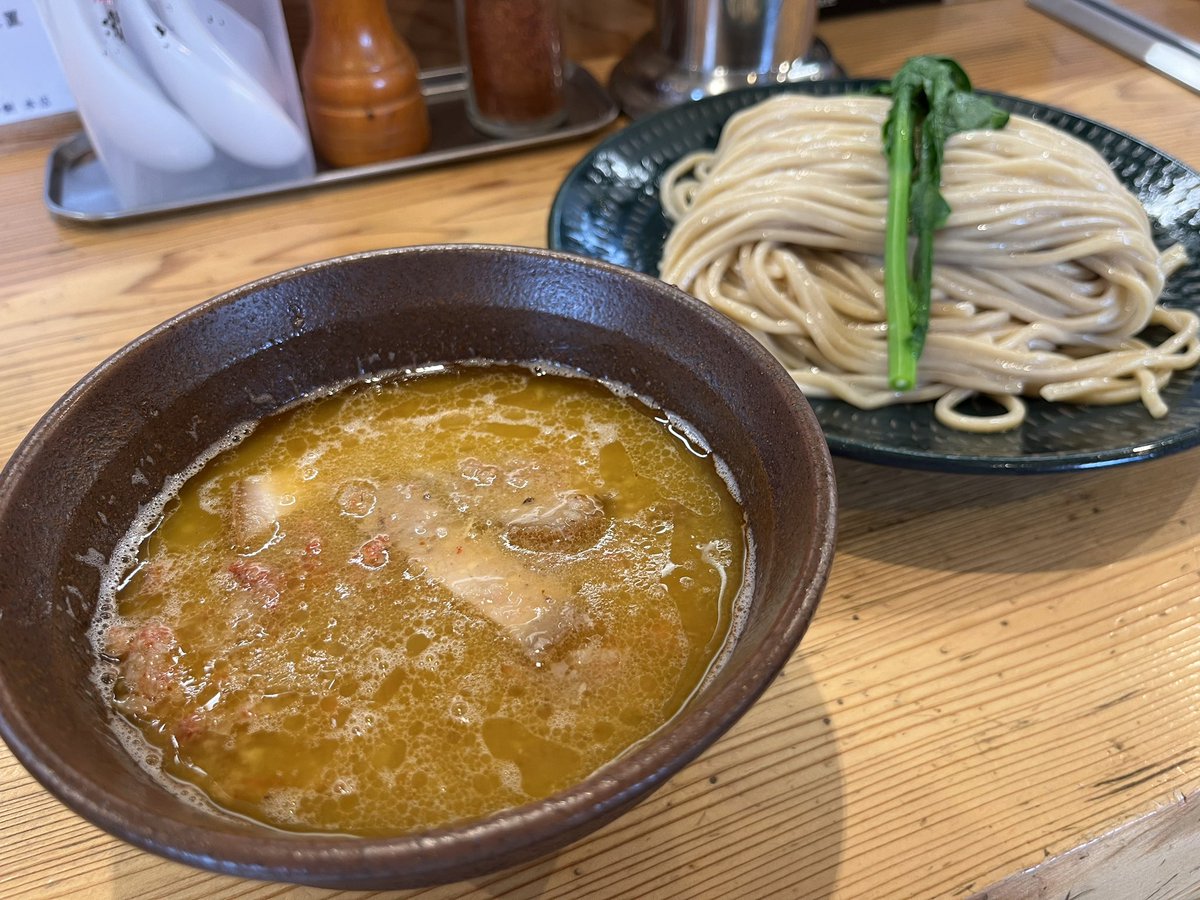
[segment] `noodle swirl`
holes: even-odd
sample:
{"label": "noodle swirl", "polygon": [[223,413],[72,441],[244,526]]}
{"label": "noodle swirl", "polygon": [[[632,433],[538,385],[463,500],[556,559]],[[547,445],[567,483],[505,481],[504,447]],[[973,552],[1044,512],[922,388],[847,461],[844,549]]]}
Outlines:
{"label": "noodle swirl", "polygon": [[[959,133],[946,146],[941,190],[953,212],[936,237],[931,321],[915,390],[899,393],[888,388],[882,259],[889,178],[879,135],[890,101],[870,96],[819,97],[787,93],[742,111],[728,121],[715,151],[694,153],[678,161],[664,176],[661,196],[665,213],[675,222],[664,249],[660,275],[745,326],[781,360],[801,387],[814,396],[832,396],[862,408],[935,400],[935,416],[950,427],[983,433],[1014,428],[1024,419],[1023,395],[1074,403],[1109,404],[1140,400],[1156,418],[1168,412],[1159,392],[1174,372],[1200,361],[1200,322],[1191,311],[1161,307],[1157,302],[1166,277],[1186,261],[1180,246],[1161,252],[1154,246],[1146,213],[1093,149],[1060,130],[1014,115],[1005,129]],[[996,416],[968,415],[958,407],[974,394],[993,398],[1004,411]],[[1170,335],[1156,347],[1136,336],[1149,325],[1164,326]]]}

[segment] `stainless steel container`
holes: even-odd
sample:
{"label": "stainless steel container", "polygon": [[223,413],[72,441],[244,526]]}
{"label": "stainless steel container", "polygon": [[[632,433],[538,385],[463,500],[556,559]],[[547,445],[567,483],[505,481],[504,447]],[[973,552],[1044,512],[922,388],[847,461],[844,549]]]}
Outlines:
{"label": "stainless steel container", "polygon": [[609,88],[625,112],[635,118],[687,100],[757,84],[820,79],[842,74],[825,45],[814,37],[818,0],[656,0],[656,25],[614,69]]}

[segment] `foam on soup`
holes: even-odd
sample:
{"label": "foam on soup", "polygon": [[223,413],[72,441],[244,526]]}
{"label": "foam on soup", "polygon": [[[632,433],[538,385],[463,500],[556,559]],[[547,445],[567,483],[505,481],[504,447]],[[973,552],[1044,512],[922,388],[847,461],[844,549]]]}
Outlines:
{"label": "foam on soup", "polygon": [[517,366],[463,365],[431,373],[357,384],[239,431],[169,486],[114,556],[93,633],[99,658],[95,679],[119,714],[120,731],[131,751],[180,792],[281,828],[384,836],[441,826],[545,797],[578,781],[643,740],[676,714],[728,651],[749,593],[749,536],[734,492],[720,465],[690,428],[633,396],[583,377]]}

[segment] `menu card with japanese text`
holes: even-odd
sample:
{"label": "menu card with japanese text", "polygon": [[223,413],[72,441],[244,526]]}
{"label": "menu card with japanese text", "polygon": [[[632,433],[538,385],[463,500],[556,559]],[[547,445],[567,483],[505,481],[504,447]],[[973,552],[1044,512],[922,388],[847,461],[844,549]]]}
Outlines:
{"label": "menu card with japanese text", "polygon": [[69,111],[76,107],[39,16],[34,0],[0,0],[0,126],[42,116]]}

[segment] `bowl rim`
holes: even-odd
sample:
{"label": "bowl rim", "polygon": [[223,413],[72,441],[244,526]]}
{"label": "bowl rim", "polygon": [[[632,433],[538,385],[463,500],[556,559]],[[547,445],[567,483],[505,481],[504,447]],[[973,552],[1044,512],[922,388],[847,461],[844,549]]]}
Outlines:
{"label": "bowl rim", "polygon": [[[404,880],[405,884],[430,884],[457,880],[500,868],[496,861],[524,848],[529,861],[573,841],[651,793],[718,740],[764,692],[795,651],[812,618],[832,565],[837,526],[836,482],[829,451],[814,413],[781,365],[749,333],[697,299],[649,275],[571,253],[506,244],[440,243],[368,250],[302,264],[223,291],[168,318],[113,352],[68,390],[31,428],[0,472],[0,516],[7,515],[15,484],[35,457],[45,434],[68,417],[87,390],[168,330],[254,293],[317,271],[392,256],[443,254],[521,255],[599,272],[637,283],[715,325],[781,387],[791,412],[807,424],[815,438],[810,460],[814,481],[814,522],[819,527],[795,565],[799,573],[809,567],[811,578],[795,580],[759,654],[745,662],[698,707],[684,709],[656,732],[572,786],[548,797],[455,825],[388,837],[358,836],[278,830],[264,824],[254,837],[204,832],[175,819],[155,819],[135,803],[83,778],[44,742],[16,706],[9,686],[0,680],[0,735],[17,759],[50,793],[88,821],[136,846],[168,858],[226,874],[323,886],[343,886],[417,875],[421,880]],[[464,845],[474,845],[470,868],[458,858]]]}

